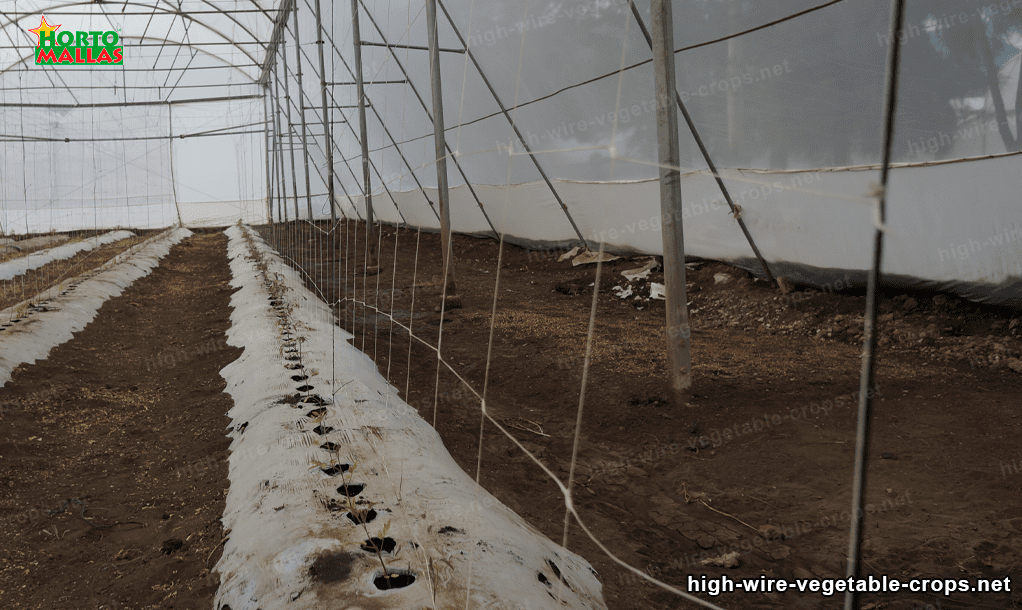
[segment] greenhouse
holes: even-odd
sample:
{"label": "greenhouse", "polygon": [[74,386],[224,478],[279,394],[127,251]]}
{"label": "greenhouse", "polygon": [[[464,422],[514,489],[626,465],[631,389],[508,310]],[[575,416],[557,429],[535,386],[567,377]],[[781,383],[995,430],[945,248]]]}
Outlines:
{"label": "greenhouse", "polygon": [[562,0],[0,0],[0,535],[0,607],[13,609],[538,608],[616,609],[687,608],[1016,608],[1022,605],[1022,455],[1019,450],[1022,367],[1022,0],[780,0]]}

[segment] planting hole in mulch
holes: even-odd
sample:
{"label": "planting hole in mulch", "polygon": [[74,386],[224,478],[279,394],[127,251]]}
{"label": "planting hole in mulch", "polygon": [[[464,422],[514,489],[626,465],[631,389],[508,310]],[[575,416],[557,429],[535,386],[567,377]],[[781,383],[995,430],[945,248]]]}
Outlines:
{"label": "planting hole in mulch", "polygon": [[332,442],[326,442],[320,446],[320,448],[330,452],[338,452],[342,446],[340,444]]}
{"label": "planting hole in mulch", "polygon": [[294,381],[302,381],[306,380],[310,376],[306,375],[294,375],[290,378]]}
{"label": "planting hole in mulch", "polygon": [[296,364],[291,364],[285,365],[285,368],[289,370],[297,370],[302,368],[302,364],[294,363]]}
{"label": "planting hole in mulch", "polygon": [[321,471],[330,476],[335,476],[340,473],[347,472],[350,468],[350,464],[336,464],[326,468],[321,467]]}
{"label": "planting hole in mulch", "polygon": [[295,389],[301,392],[306,392],[311,391],[315,387],[307,384],[298,387]]}
{"label": "planting hole in mulch", "polygon": [[391,553],[396,547],[396,541],[389,537],[384,537],[382,540],[378,537],[371,537],[359,547],[364,551],[371,553],[381,552],[382,553]]}
{"label": "planting hole in mulch", "polygon": [[318,395],[312,395],[304,398],[301,402],[306,404],[321,405],[325,405],[329,404],[327,400]]}
{"label": "planting hole in mulch", "polygon": [[316,419],[326,413],[325,406],[320,408],[314,409],[306,413],[306,417],[310,419]]}
{"label": "planting hole in mulch", "polygon": [[348,483],[350,484],[343,485],[337,488],[337,492],[341,495],[348,497],[356,497],[364,490],[365,486],[363,483]]}
{"label": "planting hole in mulch", "polygon": [[357,525],[367,524],[375,520],[377,516],[377,512],[373,509],[364,509],[352,512],[350,511],[344,515],[348,520]]}
{"label": "planting hole in mulch", "polygon": [[297,355],[289,355],[291,356],[286,356],[285,359],[289,361],[300,361],[301,357]]}
{"label": "planting hole in mulch", "polygon": [[380,590],[391,590],[403,588],[409,586],[415,582],[415,575],[406,571],[400,571],[394,570],[386,574],[378,573],[375,577],[373,583]]}
{"label": "planting hole in mulch", "polygon": [[334,428],[327,426],[320,425],[312,429],[312,431],[319,435],[324,435],[328,434],[334,430]]}
{"label": "planting hole in mulch", "polygon": [[356,560],[356,556],[345,552],[322,553],[313,563],[309,569],[309,573],[313,580],[322,583],[331,583],[340,581],[346,579],[351,575],[352,565]]}

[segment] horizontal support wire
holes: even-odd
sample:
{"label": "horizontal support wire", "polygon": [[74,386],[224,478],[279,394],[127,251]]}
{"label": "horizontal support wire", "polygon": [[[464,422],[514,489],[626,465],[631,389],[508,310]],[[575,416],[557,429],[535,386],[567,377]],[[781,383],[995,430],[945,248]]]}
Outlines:
{"label": "horizontal support wire", "polygon": [[[428,47],[417,45],[407,45],[365,41],[359,42],[363,46],[373,46],[391,48],[418,50],[429,51]],[[467,51],[464,49],[450,49],[440,48],[439,51],[442,52],[463,54]]]}

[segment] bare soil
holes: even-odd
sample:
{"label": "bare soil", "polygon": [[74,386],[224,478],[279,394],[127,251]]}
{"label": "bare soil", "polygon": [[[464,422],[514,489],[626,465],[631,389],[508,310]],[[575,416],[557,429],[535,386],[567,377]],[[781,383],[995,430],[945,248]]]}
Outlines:
{"label": "bare soil", "polygon": [[[588,527],[620,560],[686,591],[688,576],[834,578],[845,575],[864,296],[840,286],[784,293],[725,263],[693,261],[687,276],[693,334],[694,394],[688,406],[672,406],[665,391],[664,301],[647,299],[651,282],[663,282],[658,270],[642,281],[627,283],[620,272],[647,262],[623,259],[604,264],[576,469],[575,503]],[[864,607],[903,610],[915,608],[1017,608],[1022,606],[1022,479],[1020,373],[1019,312],[971,304],[948,294],[896,291],[883,294],[879,362],[875,384],[862,573],[901,578],[1012,578],[1013,592],[933,594],[907,592],[866,595]],[[385,227],[380,242],[380,275],[365,275],[364,224],[348,222],[331,231],[327,225],[289,224],[262,229],[263,236],[307,275],[309,285],[338,306],[338,316],[406,400],[437,427],[454,458],[473,476],[480,461],[482,485],[554,540],[561,542],[565,509],[558,487],[502,433],[487,421],[480,444],[480,401],[436,360],[439,334],[443,291],[439,235]],[[576,427],[595,268],[556,261],[560,252],[535,252],[504,244],[495,317],[493,311],[499,245],[496,240],[454,236],[459,308],[444,313],[441,356],[481,394],[485,382],[488,411],[566,483]],[[573,523],[567,546],[588,559],[601,574],[609,607],[616,610],[696,607],[619,567]],[[842,598],[806,592],[744,594],[740,591],[713,598],[724,608],[839,608]],[[737,551],[738,567],[713,567],[701,563]],[[394,321],[412,326],[416,341]],[[486,363],[492,324],[492,358]]]}
{"label": "bare soil", "polygon": [[138,280],[120,296],[105,302],[94,321],[67,343],[53,349],[45,361],[19,367],[0,393],[0,598],[0,608],[109,610],[166,608],[191,609],[210,608],[219,580],[209,572],[219,557],[223,535],[220,522],[228,483],[226,475],[228,409],[233,405],[218,371],[239,355],[224,342],[229,322],[230,275],[223,234],[194,236],[174,247],[152,274]]}
{"label": "bare soil", "polygon": [[[665,388],[663,301],[646,298],[661,274],[626,283],[620,271],[641,266],[644,260],[617,260],[604,265],[575,473],[574,501],[589,529],[620,559],[685,591],[689,576],[810,578],[844,575],[864,298],[852,290],[800,291],[788,294],[722,263],[694,261],[688,277],[694,348],[694,394],[688,406],[671,406]],[[205,233],[176,246],[155,271],[106,304],[90,325],[40,363],[19,367],[0,395],[0,609],[210,608],[217,582],[210,570],[219,557],[228,441],[224,434],[231,402],[218,371],[238,355],[224,344],[231,290],[223,235]],[[931,608],[1018,608],[1022,603],[1022,474],[1018,312],[972,305],[947,294],[885,293],[866,515],[864,573],[902,578],[1011,578],[1014,592],[941,594],[903,592],[866,596],[866,608],[892,610]],[[441,271],[438,235],[384,229],[380,275],[364,276],[363,226],[344,222],[335,229],[293,223],[262,231],[272,244],[307,273],[309,284],[338,306],[339,317],[409,403],[437,427],[454,458],[492,493],[558,543],[563,536],[564,500],[555,484],[493,424],[481,425],[480,401],[443,367],[438,373],[435,347],[440,335]],[[495,240],[455,237],[459,307],[444,314],[441,354],[480,393],[486,382],[488,412],[565,482],[572,459],[595,269],[557,261],[557,254],[504,245],[495,317],[492,313],[499,246]],[[567,544],[599,570],[610,609],[690,608],[696,606],[621,569],[573,523]],[[791,591],[765,594],[728,593],[713,599],[724,608],[838,608],[840,598]],[[737,567],[713,567],[701,562],[737,552]],[[413,325],[414,340],[393,321]],[[373,303],[384,316],[355,302]]]}
{"label": "bare soil", "polygon": [[[114,257],[154,235],[155,231],[136,231],[137,236],[104,245],[94,249],[81,252],[69,258],[52,262],[11,279],[0,281],[0,310],[30,299],[48,289],[100,267]],[[27,252],[4,260],[28,256]]]}

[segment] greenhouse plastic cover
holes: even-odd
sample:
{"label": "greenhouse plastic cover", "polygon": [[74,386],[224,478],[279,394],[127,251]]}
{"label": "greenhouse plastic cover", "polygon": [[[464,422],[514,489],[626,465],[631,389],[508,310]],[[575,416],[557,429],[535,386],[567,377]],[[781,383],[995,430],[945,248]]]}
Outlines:
{"label": "greenhouse plastic cover", "polygon": [[[324,117],[329,125],[336,211],[352,218],[365,218],[355,86],[350,2],[321,3],[326,74],[320,75],[314,2],[255,0],[245,7],[221,0],[183,0],[179,11],[139,0],[120,14],[94,7],[87,17],[62,14],[54,2],[23,0],[7,29],[20,48],[0,51],[2,105],[2,144],[0,198],[4,230],[21,232],[48,225],[95,227],[201,224],[330,217]],[[533,248],[577,244],[578,236],[533,162],[539,163],[586,241],[618,251],[661,252],[654,84],[650,51],[625,0],[504,1],[442,0],[438,18],[439,46],[457,51],[465,42],[533,153],[528,155],[467,53],[441,52],[442,81],[454,228],[467,233],[499,232]],[[816,285],[862,281],[870,260],[879,170],[886,61],[891,39],[889,1],[673,2],[677,89],[754,238],[775,273]],[[884,268],[888,283],[951,290],[977,300],[1022,306],[1022,223],[1016,118],[1022,2],[1009,0],[973,3],[915,0],[907,3],[894,138]],[[428,55],[414,47],[428,44],[422,1],[359,2],[361,39],[404,47],[362,46],[373,210],[382,221],[436,229],[436,174]],[[761,271],[683,121],[679,124],[686,254],[724,260]],[[53,22],[66,21],[76,29],[117,28],[125,35],[127,72],[103,69],[98,73],[42,70],[21,61],[43,10]],[[649,27],[649,2],[638,0],[637,7]],[[1005,112],[1001,121],[992,90],[997,90]],[[61,173],[47,172],[51,159],[60,159]],[[989,65],[976,44],[988,43]],[[320,81],[327,81],[325,116]],[[166,139],[131,140],[138,133]],[[163,105],[122,105],[146,100]],[[462,170],[482,204],[469,192]]]}

